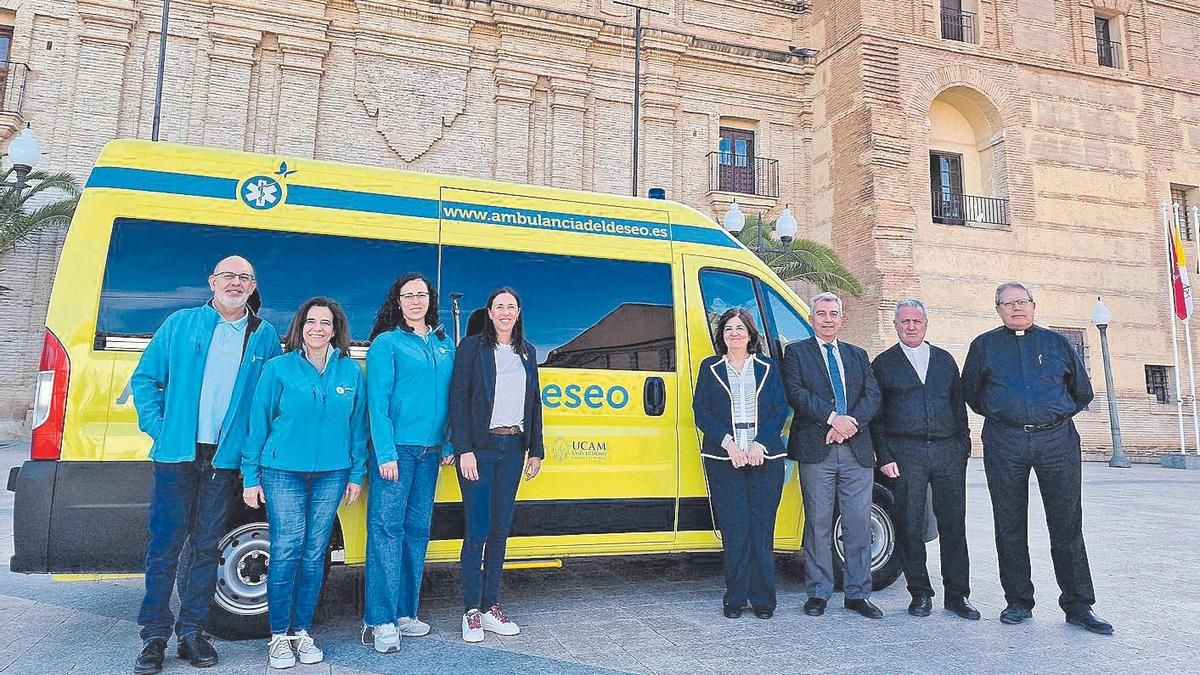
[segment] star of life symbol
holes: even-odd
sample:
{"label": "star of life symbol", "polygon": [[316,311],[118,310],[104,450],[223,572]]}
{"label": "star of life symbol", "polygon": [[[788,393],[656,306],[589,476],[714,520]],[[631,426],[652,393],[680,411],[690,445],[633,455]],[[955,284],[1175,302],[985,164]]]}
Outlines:
{"label": "star of life symbol", "polygon": [[259,175],[248,179],[243,185],[241,191],[241,198],[243,202],[252,208],[263,210],[269,209],[282,202],[282,189],[279,183],[273,178]]}

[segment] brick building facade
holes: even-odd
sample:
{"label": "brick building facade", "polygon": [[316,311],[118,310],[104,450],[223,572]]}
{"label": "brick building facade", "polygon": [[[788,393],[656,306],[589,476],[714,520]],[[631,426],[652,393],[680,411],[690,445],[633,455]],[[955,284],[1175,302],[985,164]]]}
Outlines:
{"label": "brick building facade", "polygon": [[[892,342],[891,307],[904,296],[919,295],[933,308],[930,338],[962,359],[972,336],[997,324],[990,296],[997,281],[1017,277],[1036,286],[1041,324],[1065,330],[1083,349],[1099,390],[1104,389],[1097,333],[1087,322],[1098,294],[1117,315],[1111,331],[1116,383],[1127,444],[1148,449],[1174,444],[1174,408],[1152,390],[1166,378],[1168,401],[1174,397],[1159,204],[1166,199],[1200,203],[1200,0],[646,0],[659,13],[644,14],[640,187],[652,186],[719,219],[735,197],[743,210],[772,218],[790,204],[804,236],[831,243],[864,284],[865,296],[849,305],[849,335],[874,354]],[[176,0],[171,6],[162,126],[164,140],[620,193],[631,190],[633,21],[629,10],[609,0],[298,0],[269,4],[235,0]],[[0,24],[12,27],[0,136],[31,122],[47,149],[44,165],[85,175],[105,140],[150,135],[161,5],[137,0],[9,0],[0,4]],[[0,307],[0,340],[7,362],[0,390],[0,428],[17,434],[30,406],[43,315],[62,233],[47,233],[0,260],[0,284],[11,288]],[[1079,421],[1087,446],[1108,446],[1104,393]]]}

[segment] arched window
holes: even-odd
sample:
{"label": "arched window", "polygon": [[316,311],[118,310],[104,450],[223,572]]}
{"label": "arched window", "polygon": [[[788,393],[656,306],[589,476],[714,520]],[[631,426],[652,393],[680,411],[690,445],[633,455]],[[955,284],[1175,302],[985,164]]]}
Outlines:
{"label": "arched window", "polygon": [[972,224],[992,226],[1008,226],[1010,222],[1008,203],[1004,134],[999,122],[999,111],[982,93],[968,87],[959,86],[946,89],[934,99],[929,111],[930,127],[929,152],[931,197],[931,214],[934,222],[946,224]]}

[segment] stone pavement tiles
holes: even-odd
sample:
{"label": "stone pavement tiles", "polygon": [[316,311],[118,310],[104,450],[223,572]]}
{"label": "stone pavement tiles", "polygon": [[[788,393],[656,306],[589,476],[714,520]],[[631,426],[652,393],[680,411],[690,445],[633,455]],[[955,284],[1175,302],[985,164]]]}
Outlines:
{"label": "stone pavement tiles", "polygon": [[[508,571],[504,603],[522,627],[522,635],[506,639],[490,634],[482,645],[466,645],[459,637],[458,573],[453,566],[431,566],[424,583],[422,616],[434,626],[430,637],[404,640],[401,654],[382,656],[359,644],[361,569],[334,569],[314,634],[327,655],[325,664],[297,667],[292,673],[436,673],[486,669],[491,672],[572,673],[613,671],[646,673],[773,672],[949,673],[984,672],[1198,672],[1196,648],[1200,643],[1200,546],[1200,474],[1140,465],[1123,471],[1089,463],[1084,468],[1085,531],[1098,598],[1097,612],[1117,626],[1114,637],[1093,636],[1065,623],[1058,607],[1044,519],[1036,489],[1031,492],[1030,541],[1038,603],[1033,620],[1017,627],[999,624],[998,614],[1004,603],[998,581],[989,503],[980,461],[971,461],[968,479],[968,527],[972,561],[973,601],[985,615],[981,622],[966,622],[939,608],[925,620],[909,617],[903,580],[873,596],[887,616],[874,622],[841,609],[841,595],[835,595],[824,618],[803,616],[801,583],[779,564],[780,605],[774,620],[761,621],[748,614],[736,622],[721,617],[722,579],[716,562],[676,557],[565,560],[563,569]],[[0,570],[0,671],[18,673],[127,672],[139,645],[135,617],[141,593],[140,579],[60,583],[43,576],[16,575]],[[217,642],[223,662],[212,673],[265,672],[265,642]],[[0,494],[0,556],[5,567],[11,551],[11,493]],[[194,672],[187,664],[171,658],[166,673]],[[0,465],[21,461],[20,453],[0,451]],[[931,574],[938,573],[936,541],[929,550]]]}

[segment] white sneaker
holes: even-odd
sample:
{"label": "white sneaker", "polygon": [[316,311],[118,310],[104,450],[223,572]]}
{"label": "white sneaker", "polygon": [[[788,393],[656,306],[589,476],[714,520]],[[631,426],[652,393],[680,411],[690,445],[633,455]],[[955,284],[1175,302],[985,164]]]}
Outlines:
{"label": "white sneaker", "polygon": [[297,657],[302,664],[313,664],[320,663],[323,659],[323,651],[315,645],[313,639],[306,630],[300,630],[295,633],[296,646],[295,650]]}
{"label": "white sneaker", "polygon": [[482,614],[476,609],[472,609],[463,615],[462,626],[462,636],[464,640],[469,643],[475,643],[482,642],[485,636],[482,624]]}
{"label": "white sneaker", "polygon": [[268,646],[269,667],[276,669],[284,669],[293,667],[296,663],[296,657],[291,647],[289,636],[282,634],[273,634]]}
{"label": "white sneaker", "polygon": [[482,629],[499,635],[508,636],[513,636],[520,633],[520,629],[504,612],[499,604],[494,604],[487,612],[482,614]]}
{"label": "white sneaker", "polygon": [[384,654],[398,652],[400,648],[401,635],[394,623],[388,623],[372,627],[364,625],[362,635],[362,643],[366,645],[366,636],[369,631],[372,635],[374,649],[379,653]]}
{"label": "white sneaker", "polygon": [[429,634],[431,630],[430,625],[422,621],[418,618],[401,617],[398,622],[400,634],[405,637],[421,637]]}

